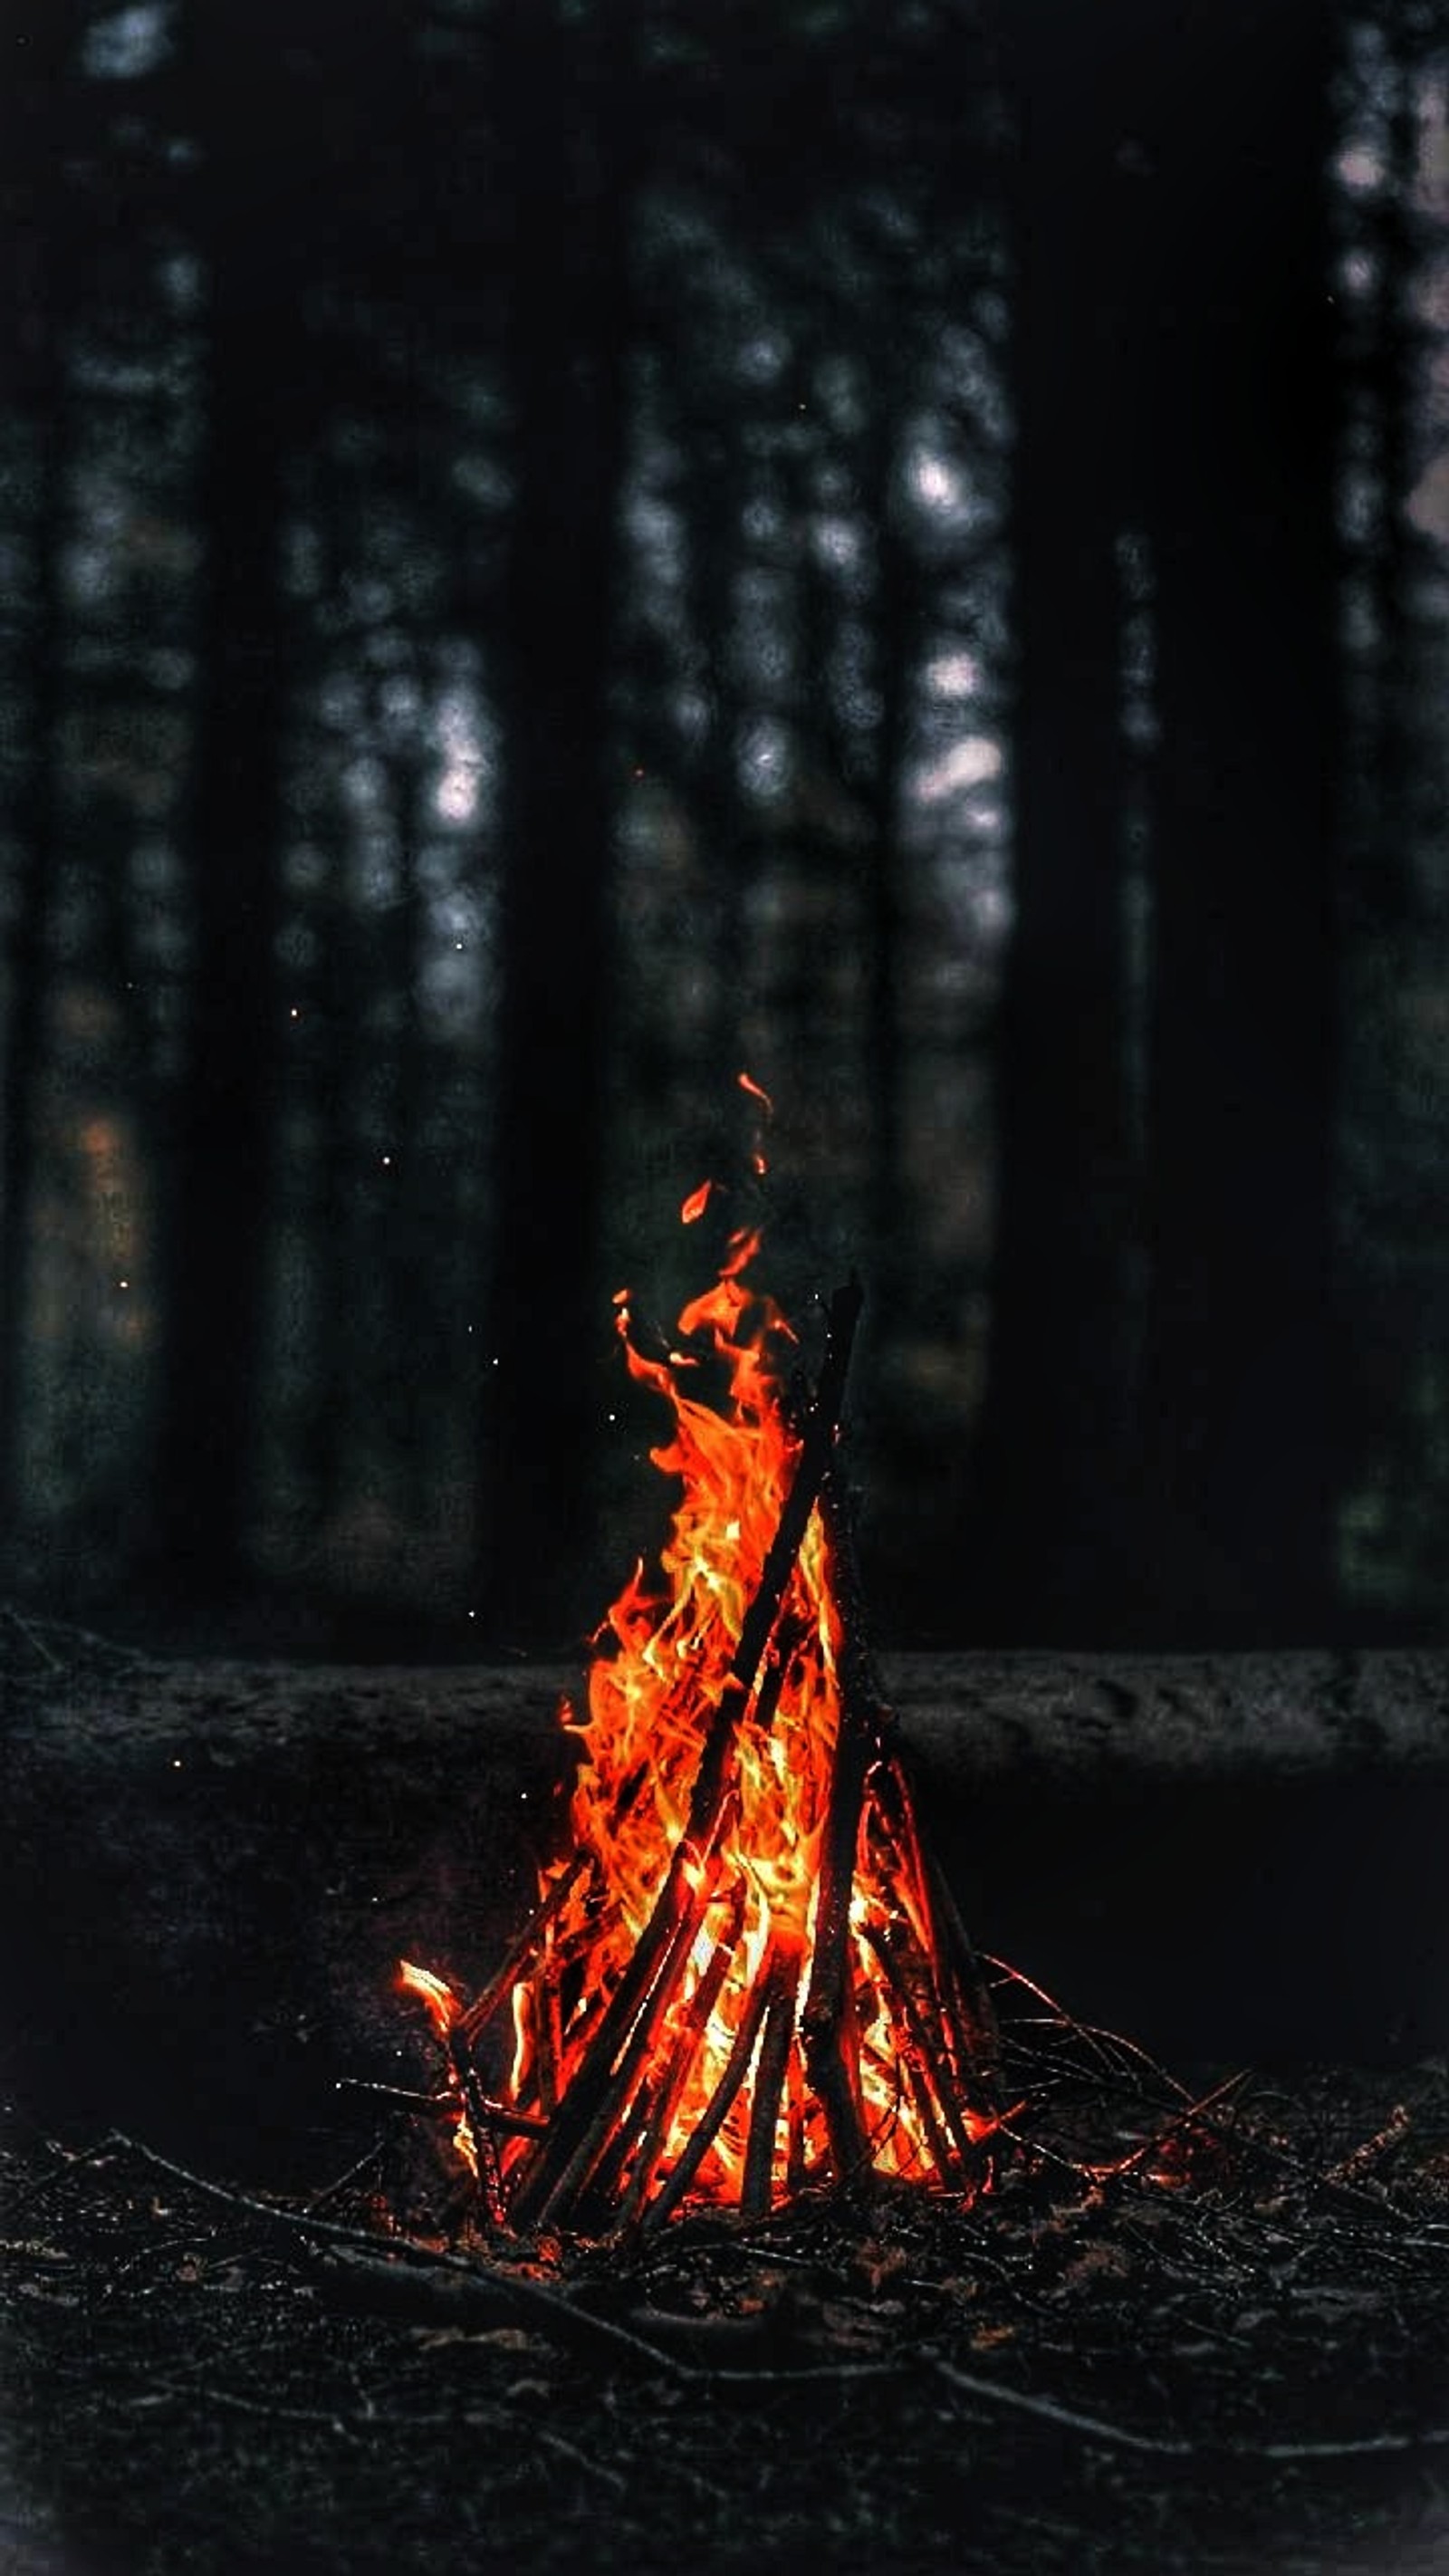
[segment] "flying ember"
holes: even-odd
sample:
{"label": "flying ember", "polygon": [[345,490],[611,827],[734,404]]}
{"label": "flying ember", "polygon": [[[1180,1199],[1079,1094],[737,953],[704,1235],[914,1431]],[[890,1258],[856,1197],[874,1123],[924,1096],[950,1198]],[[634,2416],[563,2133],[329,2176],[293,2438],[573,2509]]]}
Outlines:
{"label": "flying ember", "polygon": [[[544,1872],[535,1914],[485,1992],[469,2003],[432,1972],[404,1962],[401,1981],[424,2003],[445,2052],[453,2136],[493,2225],[523,2232],[544,2224],[594,2233],[660,2225],[678,2208],[727,2205],[757,2216],[804,2190],[874,2171],[970,2194],[987,2180],[995,2128],[995,2026],[976,1958],[921,1838],[896,1736],[865,1646],[837,1453],[839,1413],[859,1290],[837,1292],[814,1399],[791,1401],[782,1382],[797,1340],[774,1302],[752,1284],[759,1234],[732,1233],[714,1283],[684,1308],[668,1356],[649,1356],[634,1338],[627,1292],[615,1301],[626,1368],[669,1409],[670,1434],[650,1455],[680,1492],[656,1579],[636,1568],[598,1630],[584,1716],[562,1712],[580,1747],[565,1848]],[[708,1184],[684,1200],[683,1222],[696,1223],[712,1197]]]}

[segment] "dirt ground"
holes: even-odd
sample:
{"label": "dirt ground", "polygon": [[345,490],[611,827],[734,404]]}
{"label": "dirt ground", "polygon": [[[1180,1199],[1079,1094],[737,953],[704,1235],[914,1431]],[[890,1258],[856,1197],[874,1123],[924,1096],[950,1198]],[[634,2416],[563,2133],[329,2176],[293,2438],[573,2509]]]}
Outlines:
{"label": "dirt ground", "polygon": [[1173,2135],[1170,2152],[1104,2184],[1027,2153],[973,2209],[920,2194],[865,2192],[752,2225],[686,2220],[651,2247],[489,2250],[393,2231],[357,2184],[286,2211],[214,2197],[127,2140],[76,2150],[31,2136],[6,2161],[10,2485],[0,2565],[67,2576],[121,2576],[121,2571],[424,2569],[445,2555],[472,2565],[542,2569],[971,2568],[1011,2571],[1440,2569],[1449,2552],[1449,2079],[1441,2067],[1394,2091],[1339,2071],[1290,2090],[1261,2083]]}

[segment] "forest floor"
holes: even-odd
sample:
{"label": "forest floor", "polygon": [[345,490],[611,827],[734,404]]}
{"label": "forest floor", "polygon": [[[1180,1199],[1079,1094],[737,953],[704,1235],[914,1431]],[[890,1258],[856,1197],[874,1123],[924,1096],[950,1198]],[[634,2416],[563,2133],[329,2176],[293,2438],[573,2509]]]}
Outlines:
{"label": "forest floor", "polygon": [[528,2570],[967,2569],[1094,2576],[1094,2571],[1430,2571],[1449,2565],[1449,2073],[1440,2067],[1391,2090],[1341,2070],[1289,2088],[1260,2083],[1174,2135],[1175,2152],[1103,2183],[1027,2155],[973,2208],[897,2188],[806,2203],[764,2224],[688,2219],[646,2248],[481,2254],[395,2233],[338,2194],[291,2217],[251,2194],[219,2199],[133,2141],[111,2138],[81,2153],[32,2136],[9,2150],[3,2256],[10,2294],[10,2498],[0,2530],[0,2566],[41,2576],[196,2576],[196,2571],[430,2569],[440,2562]]}
{"label": "forest floor", "polygon": [[[1443,1840],[1442,1664],[1112,1674],[1064,1664],[915,1675],[925,1811],[947,1848],[987,1839],[996,1855],[972,1914],[995,1948],[1002,1900],[1074,1961],[1078,2023],[1008,1976],[1001,1989],[1020,2141],[976,2203],[873,2183],[754,2223],[695,2217],[628,2246],[479,2242],[439,2184],[427,2125],[365,2086],[427,2078],[427,2041],[391,1983],[399,1947],[469,1979],[526,1897],[557,1763],[550,1676],[315,1674],[279,1667],[157,1666],[55,1629],[19,1628],[1,1665],[9,1864],[0,1897],[10,1955],[0,2261],[8,2317],[0,2571],[21,2576],[220,2576],[477,2566],[538,2571],[990,2569],[1000,2576],[1310,2576],[1449,2571],[1449,2062],[1441,2016],[1442,1869],[1415,1875]],[[1278,2042],[1299,2010],[1303,1942],[1324,1968],[1304,2025],[1357,2043],[1387,1996],[1404,2010],[1378,2051],[1203,2048],[1225,2028]],[[1193,1949],[1165,1907],[1205,1816],[1222,1825],[1214,1883],[1230,1883]],[[1163,1962],[1185,2042],[1166,2073],[1158,1999]],[[975,1703],[965,1771],[940,1751],[962,1697]],[[1113,2038],[1097,2005],[1112,1990],[1133,2008]],[[1258,1736],[1233,1737],[1232,1710],[1257,1707]],[[1336,1954],[1328,1930],[1347,1913],[1358,1937]]]}

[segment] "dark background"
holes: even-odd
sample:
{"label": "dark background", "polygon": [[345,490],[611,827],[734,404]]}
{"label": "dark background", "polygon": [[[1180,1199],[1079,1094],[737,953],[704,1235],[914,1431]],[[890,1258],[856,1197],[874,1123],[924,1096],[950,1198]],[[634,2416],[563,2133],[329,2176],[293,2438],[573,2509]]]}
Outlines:
{"label": "dark background", "polygon": [[[1449,1126],[1449,11],[1431,4],[1143,0],[632,0],[3,0],[0,161],[0,754],[4,1031],[0,1252],[0,1590],[159,1643],[382,1654],[574,1645],[658,1527],[666,1491],[640,1462],[659,1424],[623,1380],[608,1299],[623,1281],[662,1328],[752,1197],[742,1065],[774,1094],[767,1272],[812,1341],[811,1301],[856,1264],[871,1290],[851,1442],[876,1627],[889,1643],[1221,1646],[1442,1640],[1449,1564]],[[682,1193],[711,1171],[732,1189],[681,1237]]]}

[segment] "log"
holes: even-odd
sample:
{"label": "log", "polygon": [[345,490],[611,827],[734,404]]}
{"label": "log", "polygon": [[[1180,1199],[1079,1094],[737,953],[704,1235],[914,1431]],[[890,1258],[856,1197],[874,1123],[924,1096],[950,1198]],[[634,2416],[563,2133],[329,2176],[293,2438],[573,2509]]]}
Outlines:
{"label": "log", "polygon": [[[8,1828],[0,1907],[12,1977],[5,2010],[14,2097],[52,2128],[138,2128],[188,2161],[284,2184],[336,2169],[375,2132],[376,2104],[334,2090],[342,2078],[430,2083],[436,2061],[421,2021],[395,1989],[398,1954],[426,1958],[467,1992],[481,1988],[533,1906],[555,1798],[574,1757],[555,1712],[577,1672],[528,1666],[382,1670],[126,1658],[34,1621],[58,1670],[37,1655],[0,1660],[0,1792]],[[884,1655],[881,1674],[911,1760],[923,1828],[981,1950],[1016,1961],[1086,2020],[1112,2024],[1172,2062],[1287,2064],[1310,2058],[1399,2066],[1449,2048],[1449,1923],[1442,1901],[1442,1853],[1449,1838],[1449,1655],[1407,1651],[1217,1657]]]}

